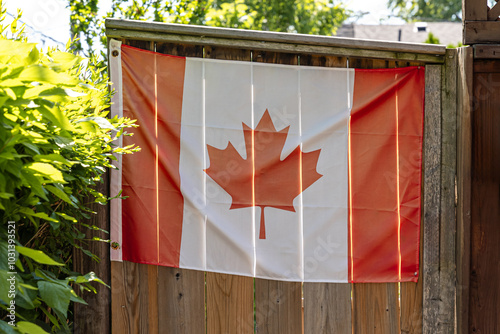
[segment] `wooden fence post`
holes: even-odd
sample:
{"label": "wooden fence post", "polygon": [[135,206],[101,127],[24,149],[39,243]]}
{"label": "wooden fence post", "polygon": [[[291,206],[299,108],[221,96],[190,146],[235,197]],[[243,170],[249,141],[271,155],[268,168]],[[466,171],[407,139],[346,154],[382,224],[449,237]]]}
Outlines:
{"label": "wooden fence post", "polygon": [[423,286],[424,290],[423,303],[423,334],[434,334],[438,326],[439,304],[439,260],[440,224],[441,176],[440,172],[441,158],[441,73],[442,67],[438,65],[426,65],[425,113],[424,142],[424,180],[423,195],[424,199],[423,208],[424,241],[423,256]]}
{"label": "wooden fence post", "polygon": [[[111,317],[111,292],[109,288],[101,284],[93,284],[98,293],[86,292],[82,293],[78,292],[89,305],[74,303],[74,334],[99,333],[110,333]],[[73,254],[73,266],[74,270],[83,274],[92,271],[102,280],[109,285],[110,281],[110,252],[108,243],[95,241],[90,241],[84,247],[101,259],[98,263],[78,249],[74,249]],[[91,209],[96,212],[87,224],[94,225],[103,230],[109,231],[109,205],[102,205],[95,203],[91,205]],[[96,190],[102,193],[106,196],[109,196],[109,174],[107,171],[103,176],[102,182],[98,185]],[[105,240],[109,238],[109,235],[99,230],[90,230],[83,228],[82,232],[86,233],[86,238],[90,240],[94,236]]]}

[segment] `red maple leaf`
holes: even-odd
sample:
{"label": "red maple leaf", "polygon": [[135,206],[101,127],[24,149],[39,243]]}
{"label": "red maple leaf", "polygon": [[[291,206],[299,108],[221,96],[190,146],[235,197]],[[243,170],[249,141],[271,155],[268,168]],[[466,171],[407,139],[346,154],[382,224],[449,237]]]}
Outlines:
{"label": "red maple leaf", "polygon": [[264,212],[265,206],[295,212],[293,201],[302,191],[306,189],[322,176],[315,170],[321,149],[306,153],[298,146],[282,161],[280,157],[290,126],[285,128],[278,132],[275,128],[267,109],[254,130],[242,122],[246,148],[246,159],[242,158],[230,142],[225,149],[221,150],[207,144],[210,163],[210,167],[204,171],[232,197],[232,204],[230,209],[234,209],[257,206],[261,207],[261,215],[259,239],[266,239]]}

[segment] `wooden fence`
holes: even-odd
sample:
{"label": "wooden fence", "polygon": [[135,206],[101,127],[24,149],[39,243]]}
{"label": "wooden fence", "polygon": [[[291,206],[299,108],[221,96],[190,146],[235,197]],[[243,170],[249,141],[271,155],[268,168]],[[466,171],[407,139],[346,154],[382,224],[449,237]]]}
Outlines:
{"label": "wooden fence", "polygon": [[[420,280],[416,283],[350,284],[285,282],[124,262],[108,262],[109,250],[102,246],[103,261],[93,269],[105,277],[111,273],[111,308],[103,301],[98,308],[75,309],[75,333],[207,333],[211,334],[232,333],[384,333],[454,333],[457,325],[457,298],[464,298],[457,289],[457,260],[461,255],[456,246],[457,111],[466,110],[462,69],[469,67],[470,52],[431,45],[379,42],[330,37],[310,36],[140,22],[110,19],[106,21],[107,37],[118,39],[125,44],[144,49],[174,55],[285,64],[300,66],[347,67],[356,68],[388,68],[418,65],[426,68],[425,126],[424,135],[423,200]],[[92,314],[100,310],[110,317],[99,321]],[[107,230],[109,222],[102,218],[95,223]],[[109,217],[105,207],[101,217]],[[105,293],[94,298],[108,298]]]}

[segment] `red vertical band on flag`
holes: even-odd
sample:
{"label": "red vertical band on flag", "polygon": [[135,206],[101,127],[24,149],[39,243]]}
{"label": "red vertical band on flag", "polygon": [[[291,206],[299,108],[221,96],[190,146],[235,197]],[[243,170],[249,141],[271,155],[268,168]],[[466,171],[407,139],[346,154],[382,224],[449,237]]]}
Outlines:
{"label": "red vertical band on flag", "polygon": [[182,229],[183,209],[183,199],[180,189],[179,160],[180,154],[180,137],[185,58],[163,55],[122,45],[123,108],[125,117],[136,119],[139,127],[134,130],[134,137],[124,137],[124,146],[134,143],[141,147],[141,151],[132,155],[124,155],[123,160],[122,180],[123,184],[123,195],[128,197],[122,204],[122,222],[123,238],[122,242],[123,260],[144,263],[178,267]]}
{"label": "red vertical band on flag", "polygon": [[376,70],[356,70],[350,125],[349,144],[350,173],[349,178],[349,215],[349,281],[356,282],[417,281],[419,257],[421,166],[423,125],[424,69],[420,67],[407,68]]}

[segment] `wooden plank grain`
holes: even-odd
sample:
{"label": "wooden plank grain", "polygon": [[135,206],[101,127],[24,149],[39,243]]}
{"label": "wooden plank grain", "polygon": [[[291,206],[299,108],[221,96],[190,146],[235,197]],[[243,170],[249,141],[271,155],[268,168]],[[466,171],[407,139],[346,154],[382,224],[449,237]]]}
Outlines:
{"label": "wooden plank grain", "polygon": [[443,69],[441,89],[441,166],[441,198],[440,227],[440,238],[439,245],[440,257],[439,290],[440,294],[439,323],[436,333],[453,333],[455,328],[456,280],[456,211],[455,204],[456,152],[456,136],[457,80],[457,51],[449,48],[446,55],[446,59]]}
{"label": "wooden plank grain", "polygon": [[217,38],[200,35],[195,36],[175,34],[158,34],[153,32],[110,29],[106,29],[106,34],[108,38],[150,41],[185,44],[201,45],[226,48],[258,50],[276,52],[284,52],[302,54],[312,53],[319,54],[341,56],[348,56],[411,61],[435,63],[442,63],[444,59],[445,46],[435,52],[427,53],[409,52],[403,51],[394,51],[379,49],[361,49],[345,47],[324,45],[312,45],[289,43],[267,42],[259,40],[242,40],[234,38]]}
{"label": "wooden plank grain", "polygon": [[198,333],[205,333],[206,322],[205,321],[205,273],[201,271],[164,267],[158,267],[158,275],[160,279],[158,283],[158,302],[159,316],[158,323],[159,333],[183,334]]}
{"label": "wooden plank grain", "polygon": [[424,134],[424,188],[423,219],[424,231],[423,282],[424,286],[423,307],[423,333],[434,333],[438,327],[439,305],[439,271],[440,259],[439,255],[440,227],[441,176],[440,172],[441,156],[441,66],[427,64],[426,69],[425,107]]}
{"label": "wooden plank grain", "polygon": [[200,36],[207,39],[220,39],[250,41],[258,41],[264,44],[277,43],[281,44],[300,45],[307,47],[312,45],[362,49],[365,50],[387,50],[406,53],[422,53],[436,55],[445,53],[445,46],[417,43],[410,43],[386,41],[379,41],[350,38],[344,38],[333,36],[324,36],[288,33],[264,31],[259,31],[190,25],[140,21],[106,18],[105,23],[108,37],[116,37],[118,31],[122,32],[127,31],[131,33],[143,33],[157,36],[156,42],[164,35],[193,36]]}
{"label": "wooden plank grain", "polygon": [[463,43],[467,45],[482,43],[494,43],[498,44],[500,41],[500,21],[466,21],[464,24]]}
{"label": "wooden plank grain", "polygon": [[468,334],[469,302],[470,247],[471,217],[471,182],[472,132],[471,117],[472,109],[473,57],[472,48],[469,47],[459,48],[458,55],[458,85],[457,128],[457,334]]}
{"label": "wooden plank grain", "polygon": [[474,65],[473,83],[474,107],[472,121],[472,173],[471,234],[470,298],[469,303],[469,333],[497,333],[500,329],[500,319],[497,314],[500,307],[500,287],[496,278],[500,277],[500,210],[500,113],[498,112],[500,104],[500,72],[481,72],[481,67],[487,69],[491,68],[491,61],[475,60]]}
{"label": "wooden plank grain", "polygon": [[253,278],[233,275],[215,273],[207,272],[206,277],[207,302],[206,306],[207,310],[207,334],[227,334],[238,333],[245,334],[254,332],[254,299]]}
{"label": "wooden plank grain", "polygon": [[487,4],[487,0],[463,0],[463,17],[464,21],[483,21],[487,20],[487,11],[488,9]]}
{"label": "wooden plank grain", "polygon": [[255,294],[256,316],[256,333],[263,334],[298,334],[302,333],[302,287],[300,282],[289,282],[261,279],[255,279]]}
{"label": "wooden plank grain", "polygon": [[[344,283],[303,283],[304,312],[304,333],[329,333],[350,334],[352,331],[351,318],[351,285]],[[342,57],[315,55],[300,55],[299,62],[301,66],[311,66],[334,67],[347,68],[347,57]]]}
{"label": "wooden plank grain", "polygon": [[357,283],[353,285],[353,320],[352,329],[354,334],[368,334],[372,333],[377,334],[395,334],[400,332],[400,321],[398,295],[398,284],[392,283]]}
{"label": "wooden plank grain", "polygon": [[329,334],[329,333],[348,334],[352,334],[351,315],[351,284],[341,283],[304,283],[303,289],[304,299],[304,333],[308,333]]}
{"label": "wooden plank grain", "polygon": [[[152,291],[149,293],[150,285],[154,278],[149,278],[149,265],[132,263],[127,261],[121,262],[112,262],[112,333],[122,334],[133,333],[157,333],[158,329],[155,323],[149,323],[149,316],[153,317],[157,316],[157,305],[155,305],[156,297],[155,285],[151,286]],[[149,302],[152,295],[153,297],[153,302]]]}

